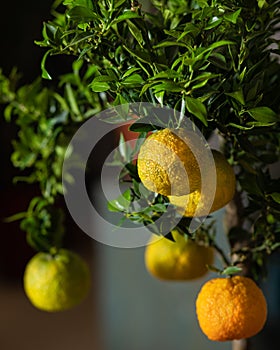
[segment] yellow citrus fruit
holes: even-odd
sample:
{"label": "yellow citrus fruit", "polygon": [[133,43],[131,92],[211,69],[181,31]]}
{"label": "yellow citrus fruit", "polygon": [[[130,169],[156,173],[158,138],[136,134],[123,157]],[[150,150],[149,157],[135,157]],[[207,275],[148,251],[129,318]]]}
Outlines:
{"label": "yellow citrus fruit", "polygon": [[190,193],[200,188],[201,179],[198,161],[203,155],[206,149],[201,139],[196,133],[182,129],[173,130],[171,129],[164,129],[156,132],[149,136],[144,142],[140,149],[138,157],[138,174],[144,186],[150,190],[167,196],[171,194],[180,196]]}
{"label": "yellow citrus fruit", "polygon": [[196,303],[196,310],[199,323],[202,330],[210,340],[219,341],[224,341],[235,340],[252,337],[262,329],[265,323],[267,316],[267,307],[265,298],[261,290],[252,279],[241,276],[237,276],[229,278],[218,278],[208,281],[202,288],[198,295]]}
{"label": "yellow citrus fruit", "polygon": [[[179,213],[187,217],[192,217],[205,216],[225,206],[234,196],[236,183],[234,171],[222,153],[215,150],[212,150],[216,171],[216,187],[214,195],[214,199],[211,195],[212,189],[207,190],[207,186],[204,192],[198,190],[193,192],[188,195],[180,196],[168,196],[170,203],[176,206]],[[210,170],[209,175],[210,177],[211,171]]]}
{"label": "yellow citrus fruit", "polygon": [[89,291],[90,283],[90,271],[85,261],[77,254],[71,251],[64,249],[60,249],[54,254],[43,252],[37,253],[28,263],[25,269],[24,276],[24,289],[27,296],[33,305],[39,309],[51,312],[67,310],[79,304],[85,297]]}
{"label": "yellow citrus fruit", "polygon": [[150,274],[162,280],[192,280],[201,277],[207,273],[208,269],[207,265],[212,265],[214,257],[214,252],[212,248],[199,244],[188,238],[186,238],[173,229],[172,234],[175,242],[172,241],[165,237],[159,238],[152,237],[152,238],[145,250],[145,265]]}

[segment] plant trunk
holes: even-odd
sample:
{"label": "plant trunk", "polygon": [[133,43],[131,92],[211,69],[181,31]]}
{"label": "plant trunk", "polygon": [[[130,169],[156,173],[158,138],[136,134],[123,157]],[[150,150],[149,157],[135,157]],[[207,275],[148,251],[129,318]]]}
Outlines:
{"label": "plant trunk", "polygon": [[[244,222],[241,221],[243,207],[241,199],[239,193],[237,193],[234,199],[227,205],[226,210],[224,221],[225,229],[226,227],[227,232],[234,227],[238,227],[242,228]],[[250,276],[250,261],[249,259],[243,262],[240,262],[240,256],[233,253],[230,260],[238,266],[242,267],[242,275],[246,276]],[[250,343],[249,339],[242,339],[240,340],[236,340],[232,341],[232,350],[250,350]],[[231,248],[231,252],[239,251],[242,247],[246,246],[247,242],[245,241],[239,241],[237,240],[233,242],[230,242]]]}
{"label": "plant trunk", "polygon": [[250,344],[249,339],[242,339],[240,340],[234,340],[232,343],[232,350],[250,350]]}

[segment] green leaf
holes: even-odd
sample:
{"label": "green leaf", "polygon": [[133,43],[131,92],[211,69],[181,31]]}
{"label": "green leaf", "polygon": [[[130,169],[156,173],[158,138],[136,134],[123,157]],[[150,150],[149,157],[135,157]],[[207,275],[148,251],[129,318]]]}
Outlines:
{"label": "green leaf", "polygon": [[130,189],[128,189],[121,195],[118,198],[108,202],[107,206],[110,211],[114,211],[116,212],[123,211],[127,211],[130,205],[131,195]]}
{"label": "green leaf", "polygon": [[140,70],[140,68],[132,67],[130,68],[126,71],[124,73],[122,77],[122,79],[123,79],[129,76],[135,72]]}
{"label": "green leaf", "polygon": [[56,26],[51,23],[44,23],[43,28],[43,29],[42,33],[45,40],[44,43],[45,44],[49,41],[51,41],[57,43],[56,36],[57,30],[57,26]]}
{"label": "green leaf", "polygon": [[226,40],[220,40],[222,41],[218,41],[210,45],[206,48],[204,48],[200,51],[198,51],[199,53],[196,57],[196,59],[201,59],[206,53],[210,53],[209,54],[215,49],[223,46],[232,45],[236,45],[236,43],[232,41]]}
{"label": "green leaf", "polygon": [[241,105],[245,105],[245,102],[243,92],[241,88],[240,90],[232,92],[233,93],[225,93],[226,95],[231,97],[238,101]]}
{"label": "green leaf", "polygon": [[280,246],[280,242],[278,242],[276,243],[271,246],[271,250],[273,251],[279,248]]}
{"label": "green leaf", "polygon": [[227,61],[226,57],[220,53],[213,51],[209,57],[208,56],[208,61],[215,66],[222,69],[227,71],[231,69],[231,67],[232,63]]}
{"label": "green leaf", "polygon": [[187,96],[185,98],[186,103],[186,107],[189,112],[195,116],[206,126],[208,125],[207,118],[207,111],[205,106],[200,100]]}
{"label": "green leaf", "polygon": [[280,120],[279,116],[270,108],[268,107],[254,107],[256,108],[249,109],[248,112],[249,113],[251,117],[253,117],[256,121],[264,123],[279,122]]}
{"label": "green leaf", "polygon": [[71,107],[71,111],[77,116],[80,116],[80,112],[76,98],[73,90],[70,84],[68,82],[65,87],[66,92],[70,107]]}
{"label": "green leaf", "polygon": [[4,111],[4,117],[7,122],[10,122],[11,121],[12,113],[14,109],[14,106],[11,104],[7,105],[7,106]]}
{"label": "green leaf", "polygon": [[123,48],[128,51],[131,56],[136,58],[140,60],[139,61],[146,63],[150,65],[151,63],[151,59],[149,53],[146,51],[141,50],[143,51],[133,49],[133,50],[124,45],[123,44]]}
{"label": "green leaf", "polygon": [[160,212],[163,213],[161,212],[166,212],[167,208],[166,209],[166,205],[158,203],[154,205],[153,205],[150,207],[152,211]]}
{"label": "green leaf", "polygon": [[115,106],[122,105],[126,105],[125,108],[124,114],[127,115],[129,110],[129,108],[128,101],[119,93],[118,93],[114,101],[113,105]]}
{"label": "green leaf", "polygon": [[67,12],[68,17],[72,20],[76,22],[82,23],[92,21],[100,18],[90,9],[86,7],[82,6],[75,6]]}
{"label": "green leaf", "polygon": [[240,186],[241,184],[242,189],[250,194],[255,195],[259,197],[263,197],[263,192],[259,184],[258,177],[256,176],[252,176],[252,174],[251,173],[248,177],[244,178],[240,178],[239,180]]}
{"label": "green leaf", "polygon": [[[139,190],[139,184],[141,180],[140,179],[138,175],[137,166],[131,163],[127,163],[125,166],[125,167],[128,171],[133,181],[134,184],[134,182],[138,183],[138,192]],[[134,189],[135,191],[135,186]],[[138,194],[137,192],[136,194]]]}
{"label": "green leaf", "polygon": [[235,266],[230,266],[226,268],[222,271],[222,274],[227,275],[232,275],[242,272],[242,268]]}
{"label": "green leaf", "polygon": [[236,24],[238,18],[240,14],[242,9],[240,7],[240,9],[234,12],[235,13],[227,14],[229,13],[224,14],[224,18],[228,21],[229,21],[234,24]]}
{"label": "green leaf", "polygon": [[125,0],[114,0],[114,6],[113,4],[114,8],[118,8],[120,6],[125,2],[127,1]]}
{"label": "green leaf", "polygon": [[94,92],[104,92],[110,89],[110,85],[107,83],[113,81],[113,78],[109,76],[102,75],[95,78],[94,79],[90,85],[89,85]]}
{"label": "green leaf", "polygon": [[129,130],[135,132],[147,132],[155,130],[155,127],[151,124],[146,123],[142,123],[137,121],[137,122],[134,123],[130,125]]}
{"label": "green leaf", "polygon": [[94,82],[111,82],[115,80],[115,79],[116,78],[111,75],[101,75],[96,77],[95,77],[93,81]]}
{"label": "green leaf", "polygon": [[123,14],[118,17],[111,22],[111,25],[118,23],[122,21],[131,19],[136,18],[143,18],[136,12],[132,11],[128,10],[130,11],[127,11]]}
{"label": "green leaf", "polygon": [[221,19],[223,18],[216,18],[214,21],[212,18],[208,25],[203,29],[205,30],[209,30],[214,28],[221,24],[223,20]]}
{"label": "green leaf", "polygon": [[46,79],[51,80],[52,78],[45,68],[46,60],[53,50],[51,49],[52,50],[48,50],[44,55],[41,61],[42,78]]}
{"label": "green leaf", "polygon": [[110,89],[110,85],[108,83],[104,82],[96,82],[91,84],[91,87],[94,92],[104,92]]}
{"label": "green leaf", "polygon": [[141,31],[134,23],[129,20],[127,20],[129,30],[132,35],[137,41],[141,47],[143,47],[144,41]]}
{"label": "green leaf", "polygon": [[196,1],[198,5],[202,8],[209,6],[208,3],[208,1],[206,0],[198,0]]}
{"label": "green leaf", "polygon": [[155,92],[156,93],[163,91],[172,92],[176,93],[177,92],[181,92],[185,89],[179,85],[173,82],[162,82],[164,83],[157,84],[153,86],[152,87],[152,88]]}
{"label": "green leaf", "polygon": [[258,5],[260,9],[268,7],[268,4],[266,0],[258,0]]}
{"label": "green leaf", "polygon": [[280,204],[280,193],[275,192],[268,195],[277,203]]}
{"label": "green leaf", "polygon": [[120,133],[119,146],[119,151],[124,160],[124,161],[128,161],[129,160],[128,158],[129,152],[128,147],[126,143],[126,141],[124,137],[123,133]]}
{"label": "green leaf", "polygon": [[181,74],[174,70],[169,69],[164,71],[163,71],[152,76],[149,80],[153,80],[162,79],[169,79],[178,78],[182,75]]}
{"label": "green leaf", "polygon": [[38,228],[34,228],[30,225],[23,225],[24,221],[22,221],[21,229],[25,231],[27,231],[26,238],[27,242],[31,247],[37,251],[48,251],[52,248],[52,244],[49,241],[48,237],[44,236],[41,234],[37,233]]}
{"label": "green leaf", "polygon": [[129,76],[121,82],[123,85],[134,86],[138,86],[143,84],[144,82],[144,81],[140,75],[138,74],[134,74]]}
{"label": "green leaf", "polygon": [[186,47],[184,48],[188,47],[188,45],[182,42],[172,41],[167,41],[169,40],[165,41],[164,41],[158,44],[153,46],[153,48],[157,48],[170,47],[177,46]]}
{"label": "green leaf", "polygon": [[[209,72],[203,72],[203,73],[199,75],[187,83],[186,86],[187,86],[191,85],[191,89],[194,90],[202,87],[206,85],[209,80],[212,79],[219,77],[219,74],[213,74]],[[193,84],[195,85],[192,85]]]}
{"label": "green leaf", "polygon": [[76,6],[79,5],[90,8],[91,9],[93,9],[92,1],[90,0],[64,0],[63,3],[63,5],[67,6],[68,5]]}

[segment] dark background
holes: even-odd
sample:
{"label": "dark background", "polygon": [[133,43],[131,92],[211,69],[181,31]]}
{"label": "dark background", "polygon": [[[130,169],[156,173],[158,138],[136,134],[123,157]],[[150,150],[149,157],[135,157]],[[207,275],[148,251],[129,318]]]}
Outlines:
{"label": "dark background", "polygon": [[[17,129],[14,123],[6,123],[3,117],[4,106],[0,105],[0,157],[1,161],[0,184],[0,230],[1,234],[0,273],[0,279],[10,282],[16,282],[21,281],[25,265],[28,260],[36,252],[26,244],[25,233],[19,229],[19,222],[5,223],[4,218],[27,209],[30,200],[41,193],[36,185],[21,183],[13,184],[13,177],[19,174],[19,170],[14,168],[10,160],[12,149],[12,141],[17,135]],[[21,77],[18,85],[28,84],[41,75],[40,63],[45,51],[44,49],[36,45],[34,41],[43,39],[41,33],[44,22],[52,19],[50,11],[53,0],[36,1],[31,0],[27,2],[17,0],[8,2],[1,8],[0,33],[0,68],[5,76],[9,76],[12,69],[16,68]],[[87,254],[90,238],[79,230],[70,217],[66,216],[66,225],[65,246],[69,247]],[[73,57],[67,57],[57,56],[50,59],[47,66],[53,77],[58,76],[70,70]],[[55,81],[45,81],[45,84],[55,84]],[[62,199],[62,206],[65,206]]]}
{"label": "dark background", "polygon": [[[3,117],[3,106],[0,106],[1,115],[0,122],[0,157],[2,166],[0,178],[0,215],[1,219],[0,223],[1,241],[0,268],[0,278],[11,281],[21,278],[23,267],[28,258],[33,254],[32,249],[27,246],[24,233],[20,231],[18,222],[8,224],[3,222],[3,218],[26,209],[29,202],[38,190],[33,186],[28,186],[21,184],[18,187],[13,184],[12,178],[17,174],[17,170],[12,166],[10,159],[12,148],[12,139],[16,137],[17,130],[14,124],[6,123]],[[40,74],[40,58],[43,52],[42,49],[34,44],[34,40],[41,37],[41,33],[42,21],[47,20],[49,16],[49,11],[52,1],[46,0],[40,2],[32,0],[27,3],[26,2],[15,0],[1,5],[0,36],[0,66],[4,75],[8,76],[13,68],[16,66],[22,77],[20,83],[23,84],[31,82],[36,77]]]}

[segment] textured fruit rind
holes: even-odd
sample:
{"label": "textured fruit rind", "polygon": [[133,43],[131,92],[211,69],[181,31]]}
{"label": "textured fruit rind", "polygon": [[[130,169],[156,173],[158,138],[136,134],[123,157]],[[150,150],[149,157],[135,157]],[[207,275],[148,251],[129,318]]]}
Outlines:
{"label": "textured fruit rind", "polygon": [[137,163],[139,176],[145,187],[154,192],[160,193],[164,195],[184,195],[192,192],[200,188],[201,182],[200,167],[200,163],[205,156],[206,148],[201,139],[195,132],[188,131],[184,129],[173,130],[169,129],[164,129],[156,132],[149,136],[144,142],[140,149]]}
{"label": "textured fruit rind", "polygon": [[[177,211],[182,215],[188,217],[193,217],[206,216],[213,212],[222,208],[232,199],[235,193],[235,187],[236,183],[234,171],[223,155],[223,154],[213,149],[212,153],[215,162],[216,172],[216,189],[214,198],[211,198],[206,187],[204,193],[200,192],[199,190],[183,196],[168,196],[170,203],[176,206]],[[209,170],[209,177],[211,173],[211,170]]]}
{"label": "textured fruit rind", "polygon": [[235,340],[252,337],[262,329],[266,321],[267,315],[267,307],[265,298],[261,290],[252,279],[241,276],[237,276],[230,278],[219,278],[208,281],[202,288],[198,295],[196,303],[196,310],[199,324],[202,330],[210,340],[219,341],[226,341]]}
{"label": "textured fruit rind", "polygon": [[25,270],[23,280],[25,293],[33,305],[39,309],[51,312],[66,310],[71,308],[80,303],[88,293],[90,285],[90,272],[88,266],[80,256],[73,252],[61,248],[58,253],[54,255],[48,253],[42,252],[37,253],[28,263]]}

